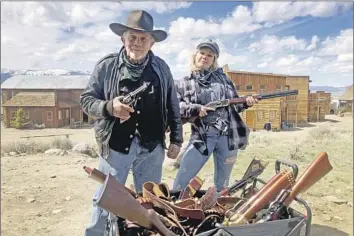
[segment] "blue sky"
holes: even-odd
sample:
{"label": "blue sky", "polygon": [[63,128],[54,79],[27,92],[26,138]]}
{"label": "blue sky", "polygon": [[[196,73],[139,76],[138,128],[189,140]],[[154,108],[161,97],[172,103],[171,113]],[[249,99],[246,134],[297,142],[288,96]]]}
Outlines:
{"label": "blue sky", "polygon": [[124,22],[128,10],[139,8],[147,10],[154,18],[156,28],[167,30],[169,36],[166,40],[153,46],[152,50],[169,64],[176,80],[188,74],[190,57],[198,43],[205,38],[214,39],[222,49],[218,65],[228,64],[231,70],[240,70],[295,75],[309,75],[313,85],[346,86],[353,83],[353,3],[347,2],[191,2],[126,2],[120,3],[102,2],[1,2],[1,54],[2,68],[11,69],[61,69],[91,71],[98,60],[106,54],[117,51],[122,45],[119,38],[107,27],[112,22]]}

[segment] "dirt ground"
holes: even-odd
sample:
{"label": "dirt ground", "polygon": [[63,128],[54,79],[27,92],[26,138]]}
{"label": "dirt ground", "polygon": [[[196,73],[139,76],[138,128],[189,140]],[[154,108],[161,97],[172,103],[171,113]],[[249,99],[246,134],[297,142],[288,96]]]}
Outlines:
{"label": "dirt ground", "polygon": [[[82,168],[84,166],[97,167],[97,159],[70,152],[65,156],[35,155],[13,156],[5,155],[1,157],[1,235],[12,236],[26,235],[77,236],[82,235],[90,220],[91,199],[97,184],[88,179]],[[307,127],[295,131],[279,132],[252,132],[250,139],[250,146],[239,154],[232,176],[232,181],[240,178],[253,157],[259,157],[269,162],[268,169],[260,176],[267,181],[274,173],[274,160],[279,159],[290,159],[299,166],[300,174],[321,151],[327,151],[333,168],[330,173],[301,196],[309,203],[313,213],[312,235],[319,236],[336,236],[353,235],[353,210],[352,206],[353,190],[353,121],[351,116],[340,117],[334,116],[328,116],[325,122],[311,124]],[[71,134],[70,139],[74,142],[94,142],[92,129],[81,129],[77,130],[65,129],[52,129],[19,131],[12,129],[1,129],[1,146],[5,146],[16,140],[26,140],[19,137],[31,135],[60,134]],[[213,167],[211,160],[200,172],[200,177],[208,179],[206,187],[211,184],[210,174]],[[176,171],[164,170],[163,181],[171,185]],[[48,138],[35,138],[37,142],[48,141]],[[295,208],[301,210],[298,206],[294,205]],[[130,176],[128,182],[132,181]]]}

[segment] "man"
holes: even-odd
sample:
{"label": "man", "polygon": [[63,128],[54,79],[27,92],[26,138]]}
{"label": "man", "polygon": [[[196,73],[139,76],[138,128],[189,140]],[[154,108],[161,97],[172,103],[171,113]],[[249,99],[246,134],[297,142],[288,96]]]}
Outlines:
{"label": "man", "polygon": [[[141,192],[143,183],[149,181],[160,183],[162,173],[162,165],[164,160],[165,132],[169,126],[170,134],[170,143],[167,156],[173,159],[177,157],[183,140],[179,106],[172,76],[168,65],[160,58],[154,55],[150,50],[155,42],[160,42],[167,38],[167,33],[161,30],[153,30],[153,17],[145,11],[137,10],[129,13],[125,25],[118,23],[110,23],[110,29],[122,39],[123,46],[118,53],[110,54],[98,61],[92,74],[88,85],[81,97],[81,106],[88,115],[98,118],[95,122],[95,135],[99,148],[99,170],[106,174],[111,173],[120,183],[125,184],[130,169],[132,169],[136,191]],[[95,201],[99,196],[101,189],[101,184],[93,198],[94,204],[93,208],[92,225],[85,230],[85,236],[103,235],[108,213],[95,206]],[[148,82],[148,87],[138,97],[132,107],[122,103],[122,97]]]}

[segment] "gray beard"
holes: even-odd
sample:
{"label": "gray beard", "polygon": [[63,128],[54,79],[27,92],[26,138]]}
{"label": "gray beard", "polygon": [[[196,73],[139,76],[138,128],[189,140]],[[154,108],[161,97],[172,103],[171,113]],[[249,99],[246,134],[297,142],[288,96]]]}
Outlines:
{"label": "gray beard", "polygon": [[135,64],[142,64],[145,60],[147,55],[146,55],[141,59],[140,60],[132,59],[128,54],[127,52],[127,58],[130,63]]}

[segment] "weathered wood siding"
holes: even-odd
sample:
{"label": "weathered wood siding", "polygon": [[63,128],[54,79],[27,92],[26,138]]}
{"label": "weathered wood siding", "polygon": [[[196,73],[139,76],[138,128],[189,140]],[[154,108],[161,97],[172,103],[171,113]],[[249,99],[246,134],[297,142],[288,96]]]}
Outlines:
{"label": "weathered wood siding", "polygon": [[314,122],[323,121],[325,120],[326,111],[327,107],[327,102],[326,100],[322,100],[321,93],[310,93],[309,96],[309,118],[310,122]]}
{"label": "weathered wood siding", "polygon": [[228,74],[229,78],[232,80],[236,87],[237,91],[243,92],[247,92],[249,94],[257,93],[260,94],[265,93],[269,93],[277,91],[285,90],[286,83],[285,76],[274,75],[268,74],[261,74],[251,73],[243,72],[245,73],[238,72],[234,72],[230,71]]}
{"label": "weathered wood siding", "polygon": [[325,115],[326,115],[330,114],[331,104],[331,93],[327,93],[324,91],[316,91],[316,94],[318,94],[318,98],[321,100],[321,104],[323,107]]}
{"label": "weathered wood siding", "polygon": [[[80,102],[80,96],[84,90],[75,89],[77,90],[71,90],[33,89],[3,89],[2,92],[2,103],[4,103],[20,92],[55,92],[56,100],[56,106],[54,107],[42,108],[44,107],[22,107],[30,115],[30,119],[35,123],[40,124],[45,123],[47,127],[56,128],[70,125],[70,118],[72,118],[76,121],[82,121],[83,115],[79,102]],[[16,111],[19,107],[3,107],[3,121],[6,127],[10,127],[11,114]],[[76,107],[70,108],[63,107],[59,107],[58,102],[61,101],[67,101],[69,100],[73,101],[78,104]],[[52,112],[52,121],[47,121],[47,112]],[[88,117],[89,123],[92,123],[93,117]],[[69,117],[66,116],[69,115]]]}
{"label": "weathered wood siding", "polygon": [[[47,128],[56,128],[60,127],[58,123],[58,121],[57,112],[55,107],[24,107],[26,108],[22,108],[26,114],[27,118],[33,122],[33,124],[45,124],[46,129]],[[5,112],[6,116],[6,119],[4,119],[4,123],[6,127],[11,127],[11,123],[9,122],[15,117],[16,111],[21,107],[4,107]]]}
{"label": "weathered wood siding", "polygon": [[[295,123],[299,126],[303,124],[307,124],[308,122],[309,110],[308,104],[309,96],[309,83],[310,81],[308,76],[290,76],[286,77],[286,84],[289,85],[289,89],[292,90],[297,89],[299,94],[296,97],[297,103],[292,102],[292,104],[288,103],[287,109],[287,113],[291,115],[289,115],[289,119],[288,121]],[[293,98],[288,98],[291,99]]]}
{"label": "weathered wood siding", "polygon": [[[264,124],[269,121],[271,123],[272,129],[277,130],[281,130],[281,111],[280,107],[281,105],[280,98],[271,98],[273,99],[268,99],[260,101],[259,103],[254,105],[253,107],[249,108],[243,112],[241,116],[243,120],[251,130],[260,130],[264,129]],[[240,96],[246,95],[248,93],[243,92],[239,92]]]}
{"label": "weathered wood siding", "polygon": [[[286,78],[285,76],[270,74],[255,73],[245,72],[239,72],[227,71],[228,75],[235,85],[237,91],[240,97],[241,96],[256,94],[274,93],[274,92],[286,90]],[[267,99],[261,101],[253,107],[248,109],[242,113],[242,118],[247,125],[251,130],[260,130],[264,129],[264,124],[269,121],[271,124],[273,130],[281,130],[281,120],[282,116],[281,111],[281,98],[275,98],[273,99]]]}

